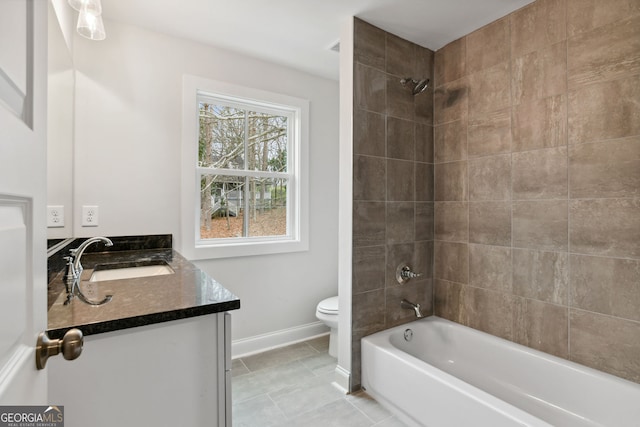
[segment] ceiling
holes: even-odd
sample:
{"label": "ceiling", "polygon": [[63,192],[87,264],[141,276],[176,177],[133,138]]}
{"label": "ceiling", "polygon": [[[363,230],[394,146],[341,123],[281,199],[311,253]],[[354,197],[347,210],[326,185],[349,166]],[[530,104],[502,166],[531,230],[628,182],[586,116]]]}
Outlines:
{"label": "ceiling", "polygon": [[430,49],[435,50],[533,1],[531,0],[225,0],[102,0],[104,18],[130,24],[158,32],[228,49],[332,79],[338,80],[338,54],[329,49],[338,42],[341,26],[352,16],[356,16],[385,30]]}

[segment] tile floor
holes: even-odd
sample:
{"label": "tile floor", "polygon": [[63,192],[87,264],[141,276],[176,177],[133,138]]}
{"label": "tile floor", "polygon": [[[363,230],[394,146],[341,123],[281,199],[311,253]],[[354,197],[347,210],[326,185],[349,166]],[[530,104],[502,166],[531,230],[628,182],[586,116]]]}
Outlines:
{"label": "tile floor", "polygon": [[405,427],[405,425],[364,392],[347,395],[340,392],[332,383],[337,360],[328,355],[328,336],[234,360],[232,365],[233,427],[326,427],[330,426],[361,427]]}

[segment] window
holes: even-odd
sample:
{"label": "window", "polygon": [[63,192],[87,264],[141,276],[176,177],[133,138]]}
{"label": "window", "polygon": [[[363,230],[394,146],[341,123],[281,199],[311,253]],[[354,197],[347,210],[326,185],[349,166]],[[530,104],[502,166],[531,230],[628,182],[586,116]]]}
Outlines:
{"label": "window", "polygon": [[[184,84],[183,147],[183,213],[184,253],[191,258],[226,257],[307,250],[307,245],[306,146],[308,102],[300,99],[193,77],[185,76]],[[189,212],[185,212],[185,206],[190,206]],[[191,181],[188,189],[185,181]]]}

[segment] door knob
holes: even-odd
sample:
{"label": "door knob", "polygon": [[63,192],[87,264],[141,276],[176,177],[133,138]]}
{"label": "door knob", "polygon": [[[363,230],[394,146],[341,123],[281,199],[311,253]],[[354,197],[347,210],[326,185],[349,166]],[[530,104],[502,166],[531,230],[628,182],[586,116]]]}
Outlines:
{"label": "door knob", "polygon": [[74,328],[67,331],[61,340],[57,339],[51,340],[48,336],[46,332],[41,332],[38,337],[36,348],[36,366],[38,370],[44,369],[48,358],[56,355],[62,352],[63,356],[66,360],[73,360],[77,358],[81,355],[83,346],[83,335],[81,330]]}

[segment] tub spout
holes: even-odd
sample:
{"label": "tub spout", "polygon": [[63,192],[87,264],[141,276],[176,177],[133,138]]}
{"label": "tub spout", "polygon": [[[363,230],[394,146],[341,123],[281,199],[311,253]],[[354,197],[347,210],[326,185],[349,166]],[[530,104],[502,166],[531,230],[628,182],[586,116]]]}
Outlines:
{"label": "tub spout", "polygon": [[415,314],[417,318],[422,318],[423,316],[420,310],[420,304],[415,304],[405,299],[403,299],[400,304],[402,308],[407,309],[414,310]]}

